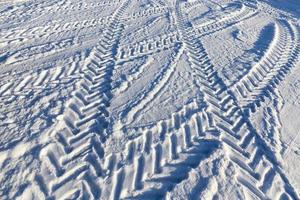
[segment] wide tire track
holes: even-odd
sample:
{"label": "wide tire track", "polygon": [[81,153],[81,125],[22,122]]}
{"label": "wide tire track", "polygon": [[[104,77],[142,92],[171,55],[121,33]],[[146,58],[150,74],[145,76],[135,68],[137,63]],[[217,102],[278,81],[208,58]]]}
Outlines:
{"label": "wide tire track", "polygon": [[236,176],[237,181],[244,187],[250,196],[256,196],[261,199],[276,199],[285,197],[292,199],[298,199],[297,194],[291,186],[281,169],[279,164],[271,151],[267,147],[263,141],[258,135],[236,102],[236,100],[219,77],[213,67],[207,54],[200,41],[195,37],[193,29],[187,22],[180,10],[180,5],[178,1],[176,4],[176,16],[180,34],[189,52],[189,58],[193,68],[200,87],[204,94],[204,98],[206,102],[212,118],[212,123],[219,133],[219,137],[229,158],[235,165],[238,172]]}
{"label": "wide tire track", "polygon": [[294,67],[298,60],[300,52],[299,37],[299,28],[290,23],[284,21],[280,21],[277,26],[277,29],[275,37],[276,42],[267,52],[263,58],[249,71],[247,75],[237,82],[232,88],[232,90],[239,102],[239,105],[248,111],[255,112],[255,108],[260,106],[263,101],[265,97],[269,97],[274,88],[282,81],[287,73]]}
{"label": "wide tire track", "polygon": [[82,79],[77,85],[77,89],[74,93],[72,99],[68,102],[63,116],[58,119],[58,123],[49,132],[51,140],[47,139],[46,146],[40,151],[40,158],[42,162],[41,173],[34,174],[32,192],[39,198],[80,198],[99,199],[101,196],[102,188],[100,188],[98,182],[104,179],[105,175],[104,171],[102,170],[104,162],[103,158],[104,152],[102,145],[106,138],[107,119],[109,115],[105,107],[109,106],[110,94],[110,78],[113,67],[115,63],[114,54],[118,40],[121,34],[120,18],[129,4],[129,1],[125,1],[119,9],[115,13],[111,22],[108,26],[98,44],[92,51],[87,63],[83,66],[82,73]]}
{"label": "wide tire track", "polygon": [[110,194],[111,187],[117,192],[117,199],[163,199],[168,191],[172,190],[175,185],[185,179],[190,171],[197,166],[203,160],[214,151],[219,148],[220,144],[217,140],[203,137],[215,130],[211,130],[210,120],[202,104],[199,105],[194,101],[172,115],[170,119],[161,121],[150,127],[139,130],[139,136],[133,139],[129,139],[124,147],[118,152],[106,153],[105,159],[108,163],[104,166],[109,166],[109,176],[104,183],[103,188],[103,193]]}
{"label": "wide tire track", "polygon": [[[159,51],[175,46],[177,43],[181,43],[179,36],[177,32],[172,32],[166,34],[158,35],[157,37],[148,39],[135,44],[125,45],[120,47],[118,54],[118,58],[122,61],[130,60],[142,56],[152,54]],[[241,11],[236,12],[210,23],[197,26],[194,28],[198,36],[203,36],[223,30],[242,21],[246,20],[253,17],[258,14],[253,9],[246,6],[242,7]]]}

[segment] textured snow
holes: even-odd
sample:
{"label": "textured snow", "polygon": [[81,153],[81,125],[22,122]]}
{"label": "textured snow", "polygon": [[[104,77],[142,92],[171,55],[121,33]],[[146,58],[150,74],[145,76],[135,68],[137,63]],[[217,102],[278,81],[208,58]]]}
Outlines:
{"label": "textured snow", "polygon": [[86,0],[0,0],[0,200],[17,199],[99,199],[103,200],[118,199],[248,199],[299,199],[300,191],[300,2],[295,0]]}

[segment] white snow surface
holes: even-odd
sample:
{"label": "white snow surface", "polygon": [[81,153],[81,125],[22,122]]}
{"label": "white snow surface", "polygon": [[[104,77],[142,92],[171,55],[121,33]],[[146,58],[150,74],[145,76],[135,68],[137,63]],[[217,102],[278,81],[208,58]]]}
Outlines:
{"label": "white snow surface", "polygon": [[47,199],[99,199],[103,200],[130,199],[165,199],[174,200],[198,199],[213,200],[259,199],[298,200],[300,195],[300,4],[298,0],[93,0],[0,0],[0,200]]}

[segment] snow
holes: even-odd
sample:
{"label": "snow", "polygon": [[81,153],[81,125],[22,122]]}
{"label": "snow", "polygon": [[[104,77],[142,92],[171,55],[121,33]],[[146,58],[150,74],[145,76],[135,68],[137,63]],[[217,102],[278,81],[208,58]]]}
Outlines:
{"label": "snow", "polygon": [[300,199],[300,117],[300,3],[296,0],[239,0],[235,1],[221,0],[100,0],[5,0],[0,2],[0,200],[17,199],[171,199]]}

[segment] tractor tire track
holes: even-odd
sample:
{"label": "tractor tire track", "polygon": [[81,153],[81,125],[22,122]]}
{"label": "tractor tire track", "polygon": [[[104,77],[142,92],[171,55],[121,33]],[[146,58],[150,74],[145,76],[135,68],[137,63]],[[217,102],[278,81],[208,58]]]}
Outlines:
{"label": "tractor tire track", "polygon": [[206,24],[205,23],[195,27],[197,35],[202,36],[208,35],[220,30],[222,30],[238,23],[246,20],[252,18],[258,14],[258,12],[251,8],[247,6],[243,5],[243,7],[238,11],[231,14],[225,16],[219,19],[218,18],[216,22],[214,22]]}
{"label": "tractor tire track", "polygon": [[[43,70],[39,70],[35,72],[29,73],[20,74],[21,77],[14,81],[8,80],[9,81],[0,86],[0,98],[8,98],[12,96],[25,96],[33,91],[37,91],[42,90],[49,87],[54,87],[61,84],[69,83],[79,79],[80,77],[80,65],[85,58],[84,52],[76,55],[68,62],[67,66],[64,65],[60,66],[54,66],[55,70],[52,68]],[[12,85],[9,87],[7,86]]]}
{"label": "tractor tire track", "polygon": [[229,159],[234,163],[238,172],[236,176],[236,181],[245,188],[245,193],[249,193],[256,196],[261,199],[276,198],[280,198],[287,197],[293,199],[298,199],[297,194],[282,171],[278,162],[272,152],[268,149],[266,145],[256,132],[237,103],[234,97],[223,82],[218,76],[214,68],[199,39],[193,33],[193,29],[184,17],[181,11],[179,2],[177,2],[175,12],[180,34],[189,53],[189,58],[193,66],[195,75],[199,83],[199,87],[204,94],[205,101],[212,117],[212,123],[219,134],[219,138],[222,142],[224,150],[227,154]]}
{"label": "tractor tire track", "polygon": [[153,54],[157,52],[175,47],[176,45],[180,45],[180,41],[178,39],[178,35],[173,33],[169,33],[171,34],[160,35],[153,38],[147,39],[142,41],[138,43],[132,44],[130,45],[120,46],[118,50],[118,62],[125,62],[125,61],[144,56]]}
{"label": "tractor tire track", "polygon": [[[135,44],[125,45],[121,46],[118,54],[119,54],[118,58],[121,59],[128,60],[145,55],[152,54],[164,48],[168,48],[176,45],[176,43],[180,43],[179,39],[178,41],[179,36],[177,32],[172,32],[166,34],[157,36],[157,37],[145,40]],[[232,14],[231,15],[218,20],[214,22],[208,24],[195,27],[196,33],[200,36],[204,36],[213,33],[217,31],[221,31],[233,25],[245,20],[253,17],[258,14],[244,5],[244,9],[236,15]],[[156,49],[155,47],[153,50],[153,45],[148,46],[152,40],[155,45],[155,42],[164,44],[161,48]],[[165,39],[167,41],[161,41]]]}
{"label": "tractor tire track", "polygon": [[213,152],[220,148],[220,143],[214,139],[204,138],[204,134],[209,134],[211,130],[209,117],[204,110],[204,105],[195,101],[185,106],[180,110],[172,115],[172,118],[158,122],[151,126],[144,129],[139,130],[139,136],[125,141],[121,146],[118,151],[106,149],[106,153],[107,157],[103,158],[108,162],[106,166],[110,166],[109,176],[103,186],[103,192],[109,195],[111,188],[118,192],[114,199],[163,199],[167,193],[180,182],[184,180],[192,169],[197,167],[200,162]]}
{"label": "tractor tire track", "polygon": [[232,87],[232,90],[239,102],[239,105],[245,109],[245,110],[255,112],[255,108],[259,106],[266,96],[270,96],[270,92],[275,88],[289,71],[294,67],[298,60],[300,52],[299,37],[299,28],[298,28],[292,24],[283,21],[279,21],[277,31],[275,36],[277,41],[273,47],[269,49],[263,58],[250,70],[246,76],[245,76]]}
{"label": "tractor tire track", "polygon": [[112,21],[108,26],[98,44],[92,51],[82,69],[82,79],[77,84],[78,89],[74,91],[73,96],[69,101],[66,106],[64,114],[59,117],[57,123],[52,130],[49,131],[50,139],[46,139],[45,146],[40,152],[40,157],[42,164],[41,172],[34,174],[31,192],[39,198],[75,198],[83,198],[100,199],[102,188],[99,187],[97,181],[104,179],[105,175],[102,169],[104,152],[102,143],[104,142],[107,136],[105,130],[107,123],[108,112],[105,107],[109,106],[110,92],[110,75],[115,62],[114,57],[115,48],[121,35],[122,27],[120,24],[120,19],[130,2],[126,0],[118,10],[114,13]]}

